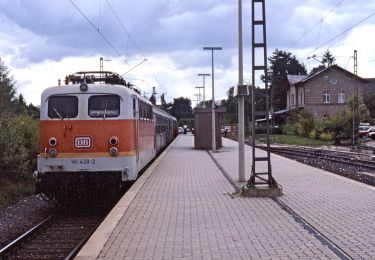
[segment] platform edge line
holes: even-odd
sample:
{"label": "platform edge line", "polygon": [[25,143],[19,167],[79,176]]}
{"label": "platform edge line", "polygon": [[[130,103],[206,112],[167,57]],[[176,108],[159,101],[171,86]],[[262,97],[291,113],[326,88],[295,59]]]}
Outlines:
{"label": "platform edge line", "polygon": [[241,188],[238,184],[225,169],[214,157],[208,150],[207,152],[211,158],[214,162],[216,166],[217,166],[224,176],[234,188],[236,191],[237,192],[241,192],[242,189]]}
{"label": "platform edge line", "polygon": [[[128,208],[140,190],[154,171],[161,161],[166,155],[169,151],[179,136],[177,136],[167,147],[155,160],[125,194],[111,211],[105,219],[112,219],[112,221],[108,221],[104,220],[93,234],[82,248],[74,259],[82,260],[97,259],[102,250]],[[120,207],[120,210],[116,209]]]}
{"label": "platform edge line", "polygon": [[353,258],[340,247],[306,220],[292,209],[280,199],[276,198],[272,198],[272,200],[278,204],[280,208],[286,211],[289,215],[293,217],[298,224],[299,224],[312,235],[322,244],[328,248],[332,253],[336,255],[339,259],[344,260],[352,260]]}

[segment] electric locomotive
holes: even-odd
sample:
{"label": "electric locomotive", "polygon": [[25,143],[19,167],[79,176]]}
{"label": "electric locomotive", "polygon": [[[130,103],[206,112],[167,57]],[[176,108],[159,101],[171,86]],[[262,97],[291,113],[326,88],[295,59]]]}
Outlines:
{"label": "electric locomotive", "polygon": [[177,131],[175,118],[157,107],[140,95],[140,91],[136,89],[117,74],[109,71],[80,72],[67,76],[65,80],[65,85],[53,87],[44,90],[41,96],[40,127],[40,153],[37,160],[37,170],[35,174],[37,191],[53,199],[62,201],[71,196],[79,197],[91,192],[111,191],[116,192],[120,190],[121,186],[128,182],[136,180],[139,173],[157,154],[175,138]]}

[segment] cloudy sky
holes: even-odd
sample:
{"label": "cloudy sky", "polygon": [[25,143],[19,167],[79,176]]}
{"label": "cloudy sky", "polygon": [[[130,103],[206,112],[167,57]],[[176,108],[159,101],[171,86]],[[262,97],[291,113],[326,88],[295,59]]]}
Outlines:
{"label": "cloudy sky", "polygon": [[[215,53],[215,99],[224,98],[229,87],[237,84],[238,78],[237,44],[238,12],[238,1],[234,0],[58,0],[51,1],[41,0],[0,0],[0,57],[16,80],[18,92],[24,95],[28,103],[40,104],[40,94],[45,88],[56,85],[58,80],[76,71],[89,70],[99,70],[99,58],[104,57],[104,69],[117,72],[136,85],[145,93],[150,93],[155,86],[158,95],[165,93],[167,101],[183,96],[194,100],[198,90],[195,86],[202,86],[202,77],[198,77],[197,73],[211,73],[211,52],[201,50],[203,46],[220,46],[224,49]],[[309,70],[318,65],[316,61],[306,57],[315,55],[318,60],[328,48],[336,58],[337,64],[353,72],[353,51],[358,49],[358,74],[363,77],[375,77],[375,1],[365,0],[266,0],[268,56],[276,49],[289,51],[304,63]],[[251,82],[251,16],[250,1],[243,1],[244,54],[244,81]],[[211,79],[206,77],[206,99],[211,99]],[[148,60],[140,64],[144,58]]]}

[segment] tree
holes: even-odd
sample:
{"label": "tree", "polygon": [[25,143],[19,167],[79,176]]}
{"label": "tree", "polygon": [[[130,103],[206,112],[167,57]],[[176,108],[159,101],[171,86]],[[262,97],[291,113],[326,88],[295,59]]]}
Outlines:
{"label": "tree", "polygon": [[18,115],[27,115],[27,107],[26,103],[22,94],[21,94],[16,98],[15,98],[13,102],[14,104],[14,112]]}
{"label": "tree", "polygon": [[[231,87],[227,92],[228,98],[221,101],[221,106],[226,108],[226,112],[223,119],[225,123],[230,124],[236,124],[238,121],[238,99],[234,95],[234,87]],[[244,107],[245,117],[245,129],[248,133],[250,130],[250,123],[252,119],[252,106],[251,89],[250,85],[250,94],[245,97]],[[255,88],[255,107],[256,111],[266,111],[266,93],[264,89],[259,88]],[[265,115],[256,115],[256,119],[265,118]]]}
{"label": "tree", "polygon": [[314,67],[310,72],[309,75],[312,75],[317,73],[321,71],[326,69],[327,68],[323,65],[319,65],[318,67]]}
{"label": "tree", "polygon": [[40,117],[40,111],[39,107],[35,106],[31,103],[27,106],[27,112],[30,117],[34,119],[39,119]]}
{"label": "tree", "polygon": [[13,112],[14,108],[14,104],[16,91],[15,86],[15,81],[12,76],[8,75],[10,74],[10,70],[6,67],[2,61],[0,59],[0,115]]}
{"label": "tree", "polygon": [[160,96],[161,102],[161,104],[157,106],[160,108],[169,113],[170,113],[170,108],[172,107],[172,103],[167,103],[165,99],[165,95],[164,93]]}
{"label": "tree", "polygon": [[293,75],[307,75],[305,65],[300,63],[295,56],[288,52],[276,49],[273,53],[271,57],[269,57],[270,66],[268,74],[268,79],[271,83],[270,88],[272,92],[272,100],[274,111],[286,109],[288,80],[287,77],[288,74]]}
{"label": "tree", "polygon": [[359,97],[352,96],[348,98],[348,99],[346,102],[346,112],[350,114],[352,118],[353,109],[355,112],[354,117],[355,115],[355,120],[358,126],[359,121],[360,122],[367,122],[368,120],[369,115],[369,111],[365,104]]}
{"label": "tree", "polygon": [[336,59],[329,50],[328,48],[327,51],[323,54],[322,61],[322,62],[326,68],[332,66],[334,63]]}
{"label": "tree", "polygon": [[364,102],[369,111],[370,117],[374,118],[375,116],[375,93],[371,93],[371,94],[365,96],[364,98]]}
{"label": "tree", "polygon": [[171,109],[171,114],[178,120],[180,120],[180,118],[192,118],[192,113],[191,100],[187,98],[181,97],[174,99]]}

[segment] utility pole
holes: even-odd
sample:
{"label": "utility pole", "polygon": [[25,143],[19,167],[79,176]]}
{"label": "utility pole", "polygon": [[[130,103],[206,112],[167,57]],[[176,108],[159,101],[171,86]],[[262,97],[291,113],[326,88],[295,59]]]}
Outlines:
{"label": "utility pole", "polygon": [[200,87],[198,86],[194,88],[198,89],[199,95],[199,103],[197,107],[198,107],[202,108],[201,99],[200,100],[201,95],[200,90],[201,89],[203,88],[204,90],[204,87]]}
{"label": "utility pole", "polygon": [[245,142],[244,119],[244,104],[245,98],[248,94],[247,86],[243,86],[243,50],[242,27],[242,0],[238,0],[238,54],[239,52],[238,61],[238,71],[239,69],[238,78],[237,94],[238,102],[238,161],[239,173],[238,181],[242,182],[246,181],[245,172]]}
{"label": "utility pole", "polygon": [[208,73],[199,73],[198,76],[202,76],[203,78],[203,103],[202,108],[206,108],[205,99],[205,76],[210,76],[210,74]]}
{"label": "utility pole", "polygon": [[222,50],[222,47],[203,47],[203,50],[211,50],[212,66],[212,78],[211,76],[212,82],[212,107],[211,105],[212,111],[212,151],[215,152],[216,152],[216,126],[215,121],[216,123],[215,116],[215,104],[214,85],[214,50]]}
{"label": "utility pole", "polygon": [[355,144],[356,130],[356,115],[358,112],[358,95],[357,78],[358,74],[357,67],[357,50],[354,50],[354,77],[353,94],[353,98],[352,125],[352,145],[354,149]]}

